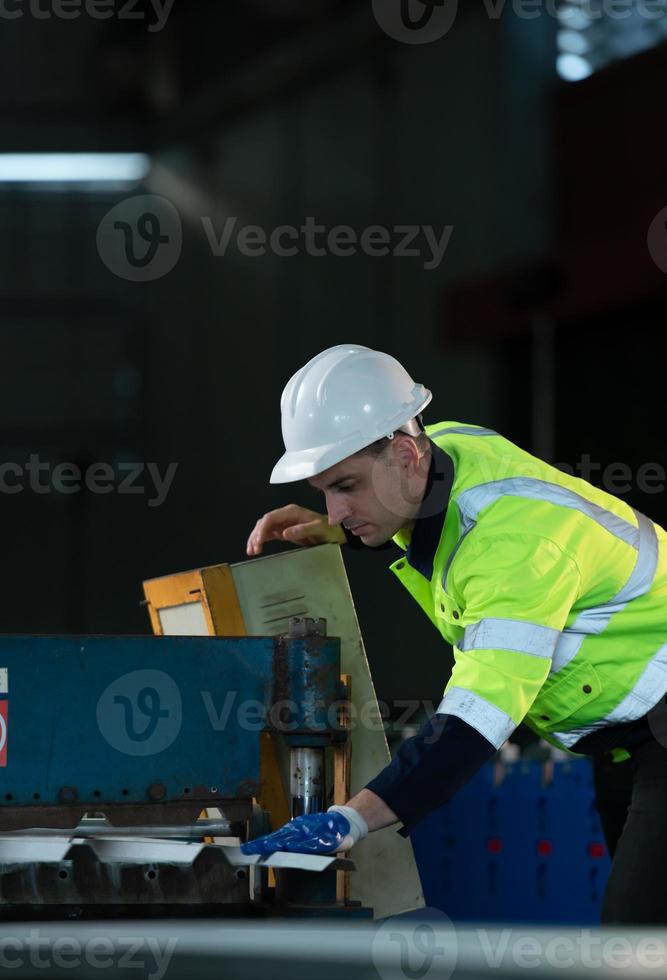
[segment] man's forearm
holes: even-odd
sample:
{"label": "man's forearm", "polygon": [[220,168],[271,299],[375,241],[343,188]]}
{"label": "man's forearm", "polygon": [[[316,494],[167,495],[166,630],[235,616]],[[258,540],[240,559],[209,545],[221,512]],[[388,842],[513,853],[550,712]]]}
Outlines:
{"label": "man's forearm", "polygon": [[430,812],[447,802],[496,752],[495,747],[475,729],[456,716],[445,714],[437,714],[428,720],[416,736],[406,739],[399,747],[391,763],[368,783],[360,795],[367,793],[379,802],[371,808],[371,819],[379,820],[378,827],[391,823],[390,816],[403,824],[402,835],[409,834],[413,827]]}
{"label": "man's forearm", "polygon": [[354,808],[364,819],[367,823],[369,832],[378,830],[397,822],[398,818],[385,802],[373,792],[367,789],[363,789],[348,801],[347,805]]}

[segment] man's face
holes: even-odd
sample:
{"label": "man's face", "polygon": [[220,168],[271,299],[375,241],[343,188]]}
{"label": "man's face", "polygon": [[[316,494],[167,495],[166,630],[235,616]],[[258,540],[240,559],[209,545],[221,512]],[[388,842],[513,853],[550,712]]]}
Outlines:
{"label": "man's face", "polygon": [[310,485],[324,493],[330,525],[342,524],[354,533],[368,546],[379,546],[392,538],[400,528],[416,516],[421,500],[419,487],[415,488],[405,463],[399,455],[397,438],[378,456],[362,453],[349,457],[308,481]]}

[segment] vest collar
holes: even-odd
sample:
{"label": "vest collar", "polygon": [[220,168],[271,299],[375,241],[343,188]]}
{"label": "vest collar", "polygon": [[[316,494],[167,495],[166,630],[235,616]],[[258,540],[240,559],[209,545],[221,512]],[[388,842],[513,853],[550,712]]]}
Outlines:
{"label": "vest collar", "polygon": [[430,439],[431,459],[425,490],[406,553],[408,563],[430,581],[433,574],[433,563],[440,539],[454,478],[454,465],[449,455]]}

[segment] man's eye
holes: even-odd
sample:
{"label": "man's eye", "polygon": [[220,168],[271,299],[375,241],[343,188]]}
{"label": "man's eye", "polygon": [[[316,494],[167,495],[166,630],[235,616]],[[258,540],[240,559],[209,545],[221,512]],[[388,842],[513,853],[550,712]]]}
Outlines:
{"label": "man's eye", "polygon": [[338,489],[341,491],[346,492],[350,490],[351,490],[354,485],[353,483],[343,485],[339,485]]}

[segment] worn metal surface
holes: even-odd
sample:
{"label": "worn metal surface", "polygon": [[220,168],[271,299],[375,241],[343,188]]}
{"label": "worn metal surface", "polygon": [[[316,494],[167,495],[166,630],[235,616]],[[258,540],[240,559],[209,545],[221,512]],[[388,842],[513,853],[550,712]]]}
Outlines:
{"label": "worn metal surface", "polygon": [[326,809],[325,761],[323,748],[295,747],[290,750],[290,789],[292,817],[321,812]]}
{"label": "worn metal surface", "polygon": [[194,843],[145,840],[80,840],[68,838],[43,840],[24,837],[13,841],[0,841],[0,903],[3,907],[12,906],[63,906],[148,905],[152,906],[194,904],[249,906],[249,875],[226,860],[224,848]]}
{"label": "worn metal surface", "polygon": [[[169,801],[159,804],[152,803],[104,804],[104,815],[113,826],[133,828],[151,824],[158,825],[172,825],[194,823],[202,811],[202,804],[196,800],[188,802]],[[30,805],[17,807],[13,804],[0,805],[0,819],[3,831],[28,830],[36,827],[58,828],[68,833],[78,825],[87,814],[98,812],[99,801],[94,805],[79,804],[74,806],[55,805],[51,806]],[[233,826],[249,819],[252,812],[252,798],[244,799],[217,801],[215,809],[223,808],[225,817]],[[0,786],[3,778],[0,772]]]}
{"label": "worn metal surface", "polygon": [[327,636],[326,621],[324,618],[318,618],[298,616],[294,616],[289,619],[287,632],[290,637],[323,636]]}
{"label": "worn metal surface", "polygon": [[340,702],[342,693],[340,679],[341,667],[339,638],[323,636],[320,632],[278,636],[275,642],[273,667],[274,679],[270,727],[288,738],[291,743],[300,738],[305,745],[326,744],[345,736],[338,723],[335,705]]}
{"label": "worn metal surface", "polygon": [[279,853],[265,857],[243,854],[238,844],[212,845],[196,842],[139,838],[120,838],[32,837],[22,834],[0,838],[0,905],[76,905],[135,904],[162,905],[195,904],[249,906],[250,898],[248,869],[265,867],[313,874],[313,888],[317,891],[316,879],[323,872],[354,869],[354,862],[335,856]]}
{"label": "worn metal surface", "polygon": [[39,807],[42,825],[51,825],[50,813],[57,821],[68,808],[78,815],[87,809],[102,809],[108,816],[108,805],[156,806],[163,817],[153,822],[175,822],[160,809],[165,803],[181,804],[197,813],[201,804],[253,798],[258,789],[260,770],[258,731],[238,723],[236,707],[251,702],[268,708],[272,690],[273,638],[256,637],[114,637],[0,636],[0,667],[6,669],[8,714],[5,767],[0,770],[0,810],[3,827],[34,826],[37,820],[29,811]]}
{"label": "worn metal surface", "polygon": [[[253,876],[263,899],[264,867],[272,867],[280,877],[294,872],[304,876],[304,897],[312,890],[317,905],[338,869],[352,869],[355,865],[332,856],[277,854],[264,859],[242,855],[239,847],[208,846],[200,839],[206,836],[244,838],[249,820],[252,835],[252,799],[259,790],[260,764],[259,734],[270,722],[272,702],[280,694],[289,699],[293,722],[286,731],[318,744],[339,734],[326,711],[339,693],[340,656],[338,639],[323,637],[324,623],[311,635],[306,623],[296,636],[274,637],[0,637],[0,658],[9,718],[4,746],[0,808],[0,904],[4,910],[20,906],[64,908],[114,906],[172,907],[181,904],[249,909]],[[214,803],[219,820],[192,826],[201,808]],[[260,714],[248,723],[237,711],[252,703]]]}

